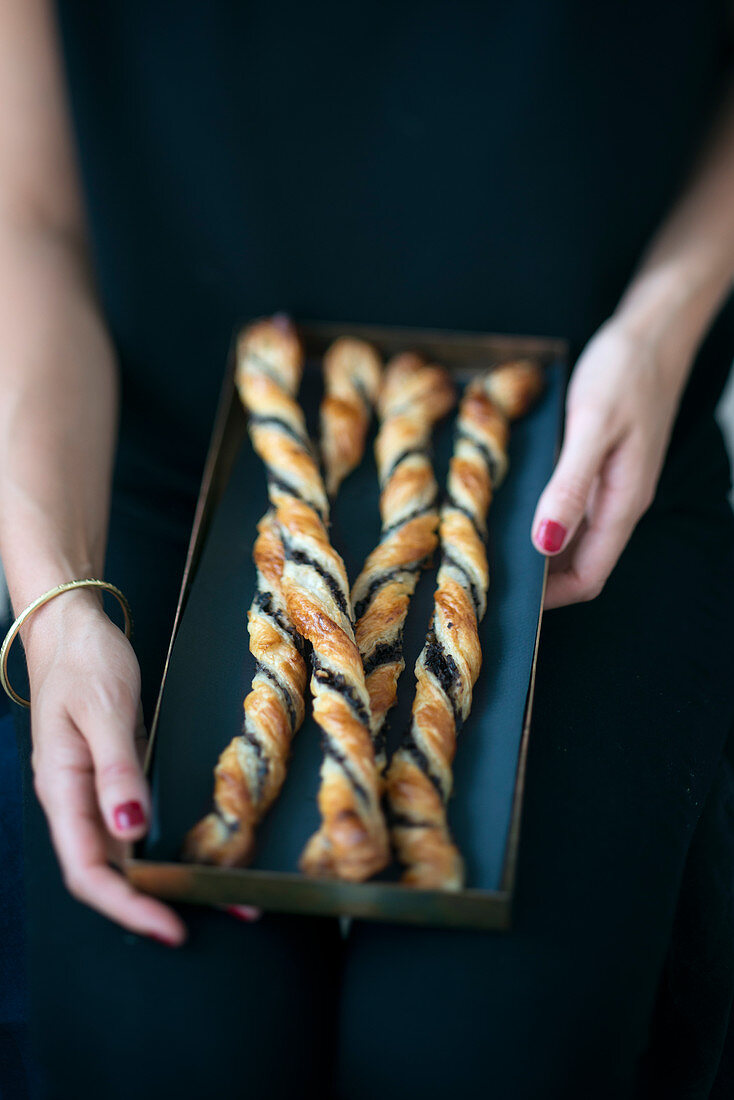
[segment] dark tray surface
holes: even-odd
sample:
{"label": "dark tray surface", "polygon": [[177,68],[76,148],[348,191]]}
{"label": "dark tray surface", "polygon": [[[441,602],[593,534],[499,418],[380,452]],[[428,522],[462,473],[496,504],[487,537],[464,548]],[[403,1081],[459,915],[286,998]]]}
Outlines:
{"label": "dark tray surface", "polygon": [[[529,532],[535,504],[553,466],[563,384],[563,367],[557,363],[548,367],[546,394],[529,417],[513,426],[510,448],[510,472],[491,508],[489,550],[491,581],[488,612],[480,628],[484,657],[471,715],[460,738],[455,770],[455,795],[450,804],[450,825],[466,859],[468,884],[475,889],[497,891],[501,885],[543,581],[543,560],[530,545]],[[251,553],[257,523],[267,506],[263,468],[245,436],[207,536],[174,645],[162,701],[153,760],[154,825],[141,853],[146,860],[176,861],[185,831],[211,806],[212,770],[219,752],[241,726],[243,699],[249,688],[254,666],[247,646],[246,615],[256,583]],[[255,869],[294,872],[304,843],[319,823],[315,801],[320,760],[319,731],[309,714],[295,740],[287,779],[279,800],[260,829]],[[353,579],[379,534],[378,491],[371,442],[364,463],[346,482],[333,512],[332,537]],[[412,604],[405,635],[406,665],[388,735],[391,746],[408,723],[414,683],[412,667],[425,639],[436,569],[423,575]],[[301,396],[312,432],[316,425],[321,376],[313,364],[305,372]],[[452,443],[453,414],[435,437],[435,462],[439,483],[443,485]]]}

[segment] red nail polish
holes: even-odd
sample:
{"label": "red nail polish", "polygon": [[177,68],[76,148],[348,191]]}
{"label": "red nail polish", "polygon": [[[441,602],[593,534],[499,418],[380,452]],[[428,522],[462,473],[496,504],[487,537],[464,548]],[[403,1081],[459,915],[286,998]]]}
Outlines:
{"label": "red nail polish", "polygon": [[162,935],[152,932],[148,933],[149,938],[168,947],[174,948],[178,946],[177,941],[169,939]]}
{"label": "red nail polish", "polygon": [[546,519],[540,522],[536,535],[537,542],[546,553],[554,553],[560,550],[562,546],[567,533],[565,526],[554,521]]}
{"label": "red nail polish", "polygon": [[116,827],[121,830],[126,830],[135,828],[145,823],[145,814],[142,805],[136,801],[130,801],[116,807],[113,813],[114,822]]}
{"label": "red nail polish", "polygon": [[256,909],[243,905],[229,905],[225,907],[225,912],[229,915],[241,921],[250,923],[258,919],[260,913]]}

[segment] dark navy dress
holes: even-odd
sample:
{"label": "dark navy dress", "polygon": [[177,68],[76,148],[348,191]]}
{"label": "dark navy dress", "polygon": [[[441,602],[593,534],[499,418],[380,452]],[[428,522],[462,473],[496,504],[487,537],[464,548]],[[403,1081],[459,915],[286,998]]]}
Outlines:
{"label": "dark navy dress", "polygon": [[[612,312],[648,241],[686,180],[728,76],[726,5],[710,0],[452,2],[254,3],[64,0],[58,7],[100,290],[123,374],[123,415],[108,572],[133,603],[148,715],[160,675],[198,482],[231,333],[238,320],[280,308],[302,317],[567,336],[576,352]],[[552,612],[543,629],[513,932],[494,935],[355,924],[345,941],[334,922],[269,916],[248,929],[218,913],[190,910],[191,944],[180,954],[127,935],[64,893],[37,805],[28,790],[26,824],[34,1028],[44,1096],[287,1098],[317,1089],[323,1097],[496,1097],[500,1100],[602,1097],[724,1095],[729,1010],[734,989],[731,844],[732,786],[726,746],[734,715],[729,643],[733,613],[734,522],[726,500],[729,466],[712,414],[734,352],[730,312],[724,311],[696,364],[657,495],[602,596],[591,604]]]}

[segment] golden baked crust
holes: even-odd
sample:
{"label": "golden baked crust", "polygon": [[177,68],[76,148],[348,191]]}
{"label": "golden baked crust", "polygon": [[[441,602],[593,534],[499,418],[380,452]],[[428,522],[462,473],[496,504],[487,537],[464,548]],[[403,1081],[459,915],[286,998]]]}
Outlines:
{"label": "golden baked crust", "polygon": [[429,455],[430,437],[435,424],[449,411],[455,401],[455,389],[445,368],[428,364],[417,354],[406,353],[393,359],[386,369],[379,405],[380,426],[375,447],[381,490],[380,506],[383,532],[379,543],[369,556],[352,589],[352,599],[357,617],[356,638],[362,658],[370,701],[371,727],[379,768],[384,769],[385,753],[382,732],[388,710],[394,705],[398,679],[404,667],[402,633],[410,601],[421,570],[430,561],[437,544],[438,509],[437,487]]}
{"label": "golden baked crust", "polygon": [[463,861],[450,836],[445,808],[452,789],[452,769],[457,733],[470,713],[473,689],[482,663],[477,625],[485,613],[489,579],[485,546],[486,518],[493,491],[507,471],[508,419],[524,413],[542,388],[542,373],[535,363],[522,361],[506,364],[471,382],[460,403],[445,502],[441,510],[439,533],[442,555],[434,601],[434,610],[425,645],[416,663],[416,689],[410,730],[393,757],[385,781],[392,841],[398,858],[405,868],[401,881],[414,887],[459,890],[464,882]]}
{"label": "golden baked crust", "polygon": [[290,371],[280,372],[280,358],[267,357],[271,339],[277,346],[282,334],[263,333],[262,322],[245,331],[238,348],[237,386],[249,416],[249,427],[254,448],[267,467],[269,495],[284,551],[282,589],[289,621],[312,648],[311,686],[314,715],[323,732],[324,757],[318,801],[323,825],[305,848],[300,865],[305,874],[360,881],[383,868],[390,857],[387,832],[380,805],[380,782],[369,729],[369,704],[362,667],[354,637],[349,590],[344,564],[330,543],[326,527],[329,505],[315,455],[308,439],[303,414],[293,395]]}
{"label": "golden baked crust", "polygon": [[233,739],[221,754],[215,770],[214,809],[187,834],[183,858],[227,867],[247,865],[253,856],[255,828],[279,793],[283,783],[291,740],[303,719],[307,671],[301,643],[288,617],[282,587],[284,554],[274,515],[270,511],[259,523],[254,555],[257,572],[257,592],[248,614],[250,649],[257,664],[251,690],[244,702],[244,721],[242,733]]}
{"label": "golden baked crust", "polygon": [[[331,755],[340,753],[340,766],[324,763],[328,776],[319,798],[326,824],[319,845],[328,848],[329,860],[320,854],[318,873],[365,878],[387,860],[387,836],[378,807],[371,834],[350,803],[376,786],[369,746],[365,755],[366,721],[360,725],[339,689],[343,680],[327,685],[328,669],[351,663],[343,682],[347,685],[362,678],[361,667],[353,638],[345,637],[345,626],[351,632],[351,620],[334,622],[329,616],[344,566],[329,544],[324,525],[328,517],[328,504],[301,410],[295,400],[303,365],[302,349],[292,326],[283,317],[254,322],[238,341],[237,385],[249,415],[249,427],[257,452],[266,459],[271,500],[277,506],[261,520],[254,550],[258,589],[248,615],[251,651],[256,661],[256,672],[244,706],[244,729],[224,750],[215,769],[214,809],[191,830],[186,839],[183,857],[224,866],[245,866],[253,855],[255,827],[277,796],[284,780],[291,739],[303,720],[307,674],[303,639],[309,640],[320,657],[314,663],[314,714],[325,730]],[[357,389],[362,386],[371,401],[379,380],[379,359],[376,384],[368,354],[348,347],[336,349],[333,388],[342,393],[349,382],[338,374],[346,362],[355,365]],[[356,464],[362,454],[353,445],[348,460]],[[364,435],[370,410],[363,410]],[[286,533],[289,565],[281,536]],[[326,424],[335,418],[327,407]]]}
{"label": "golden baked crust", "polygon": [[[249,647],[257,665],[251,689],[245,700],[243,731],[225,747],[215,769],[213,808],[186,836],[183,858],[223,866],[244,866],[253,856],[255,828],[277,796],[284,780],[291,739],[303,720],[307,673],[301,642],[288,617],[283,587],[284,551],[274,513],[271,509],[260,521],[253,554],[257,572],[257,590],[248,614]],[[300,471],[300,452],[307,435],[303,418],[290,405],[299,386],[303,367],[303,352],[292,325],[283,317],[255,322],[239,340],[239,357],[257,363],[269,386],[253,384],[259,395],[259,410],[254,419],[263,431],[285,434],[289,444],[285,458],[289,469]]]}
{"label": "golden baked crust", "polygon": [[327,491],[330,497],[334,498],[343,479],[357,467],[363,455],[368,427],[381,382],[382,364],[377,351],[368,342],[350,337],[343,337],[336,340],[326,352],[323,363],[325,392],[320,411],[321,423],[321,446]]}

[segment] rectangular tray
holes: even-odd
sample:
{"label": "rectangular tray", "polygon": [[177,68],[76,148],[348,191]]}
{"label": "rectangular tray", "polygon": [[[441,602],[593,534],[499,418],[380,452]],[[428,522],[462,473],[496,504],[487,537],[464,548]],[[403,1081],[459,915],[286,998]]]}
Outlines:
{"label": "rectangular tray", "polygon": [[[211,807],[213,769],[220,751],[241,728],[243,702],[254,671],[246,634],[246,616],[256,585],[251,553],[258,521],[268,506],[264,470],[248,440],[245,415],[234,388],[234,354],[230,358],[202,484],[166,666],[151,731],[146,765],[154,794],[151,830],[124,868],[130,880],[141,889],[164,898],[204,903],[251,903],[272,910],[449,926],[509,928],[546,565],[530,544],[529,532],[536,501],[552,470],[557,447],[565,377],[566,343],[557,340],[354,325],[307,324],[299,327],[308,358],[300,396],[312,434],[316,434],[321,386],[320,357],[332,339],[345,333],[371,340],[385,357],[411,348],[450,368],[460,385],[478,371],[509,357],[530,355],[546,365],[546,392],[528,417],[513,426],[509,450],[510,471],[491,507],[488,548],[491,580],[488,610],[480,629],[483,663],[470,716],[460,736],[455,765],[455,794],[448,809],[452,831],[466,860],[469,888],[457,893],[409,889],[398,882],[395,868],[364,884],[308,880],[296,872],[299,853],[318,824],[316,797],[321,756],[319,731],[309,713],[295,738],[283,792],[258,830],[258,854],[251,868],[232,870],[181,863],[178,855],[185,832]],[[372,451],[374,428],[363,464],[345,483],[333,509],[331,535],[352,580],[379,538],[378,484]],[[422,575],[404,631],[406,668],[401,679],[397,705],[389,717],[388,744],[392,748],[409,722],[414,685],[413,666],[426,636],[436,573],[435,568]],[[438,484],[443,486],[452,444],[453,414],[433,437]]]}

